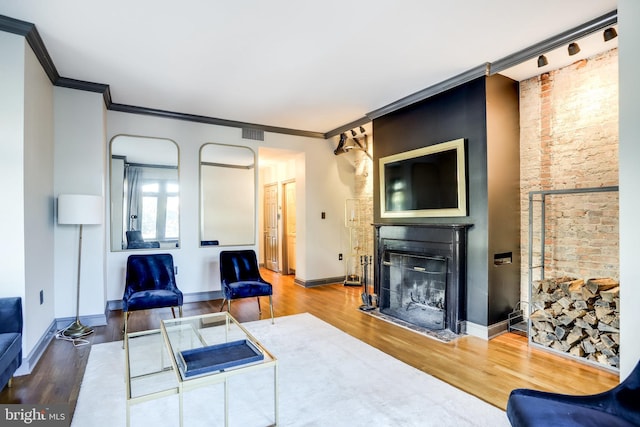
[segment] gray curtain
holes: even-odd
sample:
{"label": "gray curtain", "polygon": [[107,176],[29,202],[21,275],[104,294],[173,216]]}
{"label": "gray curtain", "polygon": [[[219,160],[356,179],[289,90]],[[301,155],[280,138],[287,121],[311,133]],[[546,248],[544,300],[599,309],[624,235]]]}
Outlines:
{"label": "gray curtain", "polygon": [[139,212],[141,201],[141,179],[143,168],[141,167],[128,165],[126,168],[125,177],[127,184],[128,194],[126,195],[127,203],[127,216],[125,219],[125,230],[129,231],[136,230],[140,230],[141,218]]}

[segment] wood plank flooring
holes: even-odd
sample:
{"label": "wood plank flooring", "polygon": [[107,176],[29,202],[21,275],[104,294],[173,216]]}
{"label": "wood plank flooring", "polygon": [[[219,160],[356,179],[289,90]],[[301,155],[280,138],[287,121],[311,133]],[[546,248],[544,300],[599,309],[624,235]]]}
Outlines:
{"label": "wood plank flooring", "polygon": [[[308,312],[361,340],[400,360],[480,398],[504,410],[511,389],[521,387],[575,394],[588,394],[600,392],[614,387],[618,382],[617,374],[529,346],[526,338],[513,334],[506,333],[488,341],[469,336],[462,337],[450,343],[443,343],[373,317],[359,310],[361,288],[330,285],[307,289],[295,284],[292,276],[282,276],[263,269],[263,277],[274,285],[274,309],[276,317]],[[0,403],[19,403],[42,404],[67,403],[74,410],[91,346],[74,347],[69,341],[53,340],[31,374],[14,378],[12,388],[6,388],[0,392]],[[97,327],[88,340],[92,344],[121,340],[122,315],[120,311],[109,312],[106,326]],[[172,317],[170,309],[159,309],[134,313],[130,316],[130,332],[157,328],[160,319]],[[233,300],[231,312],[240,321],[258,320],[258,313],[255,299]],[[221,300],[184,304],[184,316],[220,311]],[[266,298],[262,300],[262,319],[269,318],[268,302]],[[360,400],[364,396],[353,397]]]}

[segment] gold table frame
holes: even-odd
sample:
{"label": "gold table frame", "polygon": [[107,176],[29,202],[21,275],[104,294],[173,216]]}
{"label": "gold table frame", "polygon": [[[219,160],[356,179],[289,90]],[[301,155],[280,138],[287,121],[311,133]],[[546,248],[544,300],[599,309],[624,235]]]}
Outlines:
{"label": "gold table frame", "polygon": [[[229,398],[228,379],[233,376],[250,373],[256,370],[273,368],[274,423],[270,426],[278,426],[278,363],[276,358],[232,316],[227,312],[222,312],[175,319],[162,320],[160,329],[130,333],[125,336],[125,353],[126,407],[127,427],[130,427],[131,406],[136,404],[163,397],[178,394],[179,402],[179,425],[183,427],[183,395],[187,391],[212,384],[224,382],[224,424],[228,427],[229,415]],[[238,365],[226,369],[213,371],[190,377],[186,376],[178,363],[179,352],[230,342],[240,339],[245,339],[251,342],[264,357],[261,361]]]}

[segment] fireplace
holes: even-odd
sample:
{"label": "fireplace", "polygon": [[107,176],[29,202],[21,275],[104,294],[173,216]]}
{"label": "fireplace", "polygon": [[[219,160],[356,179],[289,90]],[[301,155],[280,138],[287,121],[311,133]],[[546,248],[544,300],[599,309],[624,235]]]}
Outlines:
{"label": "fireplace", "polygon": [[390,250],[384,252],[382,264],[382,276],[380,294],[380,311],[418,326],[434,330],[444,329],[445,325],[446,291],[446,271],[447,259],[443,257],[426,256]]}
{"label": "fireplace", "polygon": [[377,294],[380,312],[416,326],[432,330],[440,330],[447,329],[455,333],[460,333],[465,320],[466,270],[465,254],[466,250],[466,224],[422,224],[388,225],[376,224],[376,257],[374,277],[374,287]]}

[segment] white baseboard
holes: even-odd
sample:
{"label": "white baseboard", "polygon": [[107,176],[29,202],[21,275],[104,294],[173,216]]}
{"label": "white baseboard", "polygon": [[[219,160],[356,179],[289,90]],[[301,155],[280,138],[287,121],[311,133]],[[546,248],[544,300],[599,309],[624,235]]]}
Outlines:
{"label": "white baseboard", "polygon": [[507,330],[507,320],[487,326],[479,325],[469,321],[465,321],[465,327],[467,335],[475,336],[484,340],[488,340],[494,337],[503,333]]}

